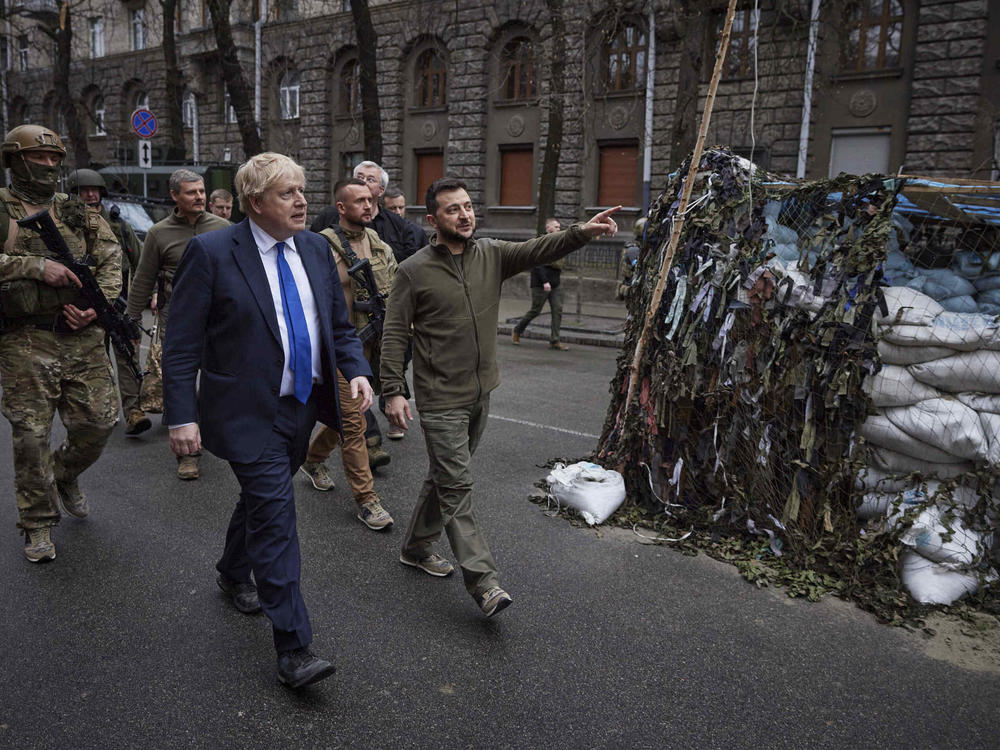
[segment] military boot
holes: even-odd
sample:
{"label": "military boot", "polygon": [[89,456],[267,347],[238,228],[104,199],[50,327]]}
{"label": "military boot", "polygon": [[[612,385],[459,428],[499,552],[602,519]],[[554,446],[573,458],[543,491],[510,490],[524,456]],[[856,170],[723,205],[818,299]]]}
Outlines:
{"label": "military boot", "polygon": [[177,475],[180,480],[196,480],[200,478],[199,461],[199,456],[186,455],[177,457],[178,463]]}
{"label": "military boot", "polygon": [[40,562],[54,560],[56,556],[55,546],[51,540],[50,531],[50,526],[25,530],[26,544],[24,549],[27,560],[31,562]]}
{"label": "military boot", "polygon": [[76,480],[70,481],[62,481],[56,480],[56,487],[61,506],[66,513],[76,518],[81,519],[86,517],[89,513],[89,505]]}
{"label": "military boot", "polygon": [[136,409],[132,409],[126,416],[126,423],[125,436],[136,436],[150,429],[151,427],[151,421],[142,410]]}
{"label": "military boot", "polygon": [[374,436],[367,439],[367,446],[369,461],[369,465],[372,470],[386,465],[391,462],[391,456],[382,448],[381,441],[381,437]]}

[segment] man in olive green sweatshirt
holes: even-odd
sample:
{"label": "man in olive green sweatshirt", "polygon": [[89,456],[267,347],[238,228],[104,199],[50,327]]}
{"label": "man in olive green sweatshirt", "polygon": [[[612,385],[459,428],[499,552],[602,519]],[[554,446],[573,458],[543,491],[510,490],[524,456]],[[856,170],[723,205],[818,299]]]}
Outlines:
{"label": "man in olive green sweatshirt", "polygon": [[[173,275],[189,242],[194,236],[230,226],[230,222],[206,211],[206,193],[202,177],[189,169],[179,169],[172,173],[169,182],[171,196],[177,206],[170,215],[150,228],[145,239],[139,263],[129,289],[127,312],[132,319],[139,320],[145,307],[152,303],[161,340],[165,337]],[[199,478],[198,456],[178,457],[178,477],[187,480]]]}
{"label": "man in olive green sweatshirt", "polygon": [[551,263],[599,236],[614,234],[618,228],[611,216],[620,206],[599,213],[587,223],[520,243],[473,238],[476,219],[466,187],[460,180],[446,177],[433,183],[426,193],[427,221],[435,231],[427,245],[399,265],[388,303],[382,343],[381,377],[388,421],[404,431],[412,416],[405,392],[403,361],[411,324],[413,331],[413,378],[416,403],[431,465],[403,542],[400,562],[438,577],[453,573],[453,565],[432,550],[443,528],[461,568],[466,588],[487,616],[493,616],[513,601],[499,585],[497,566],[477,527],[472,506],[473,480],[468,466],[488,419],[490,392],[500,384],[496,355],[496,332],[502,281],[535,265]]}

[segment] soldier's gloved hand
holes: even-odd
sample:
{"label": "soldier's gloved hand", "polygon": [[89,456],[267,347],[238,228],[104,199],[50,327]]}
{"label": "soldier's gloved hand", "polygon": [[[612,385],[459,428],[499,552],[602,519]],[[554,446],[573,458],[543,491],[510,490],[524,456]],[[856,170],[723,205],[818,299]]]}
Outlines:
{"label": "soldier's gloved hand", "polygon": [[63,306],[63,314],[70,328],[75,331],[83,328],[91,324],[97,317],[96,311],[92,308],[82,310],[71,304],[67,304]]}
{"label": "soldier's gloved hand", "polygon": [[82,284],[77,276],[64,265],[54,260],[46,259],[45,262],[42,282],[50,286],[57,287],[63,287],[73,285],[82,288]]}
{"label": "soldier's gloved hand", "polygon": [[385,412],[388,421],[394,426],[404,430],[408,430],[407,420],[412,420],[412,417],[408,401],[404,396],[399,395],[387,397]]}

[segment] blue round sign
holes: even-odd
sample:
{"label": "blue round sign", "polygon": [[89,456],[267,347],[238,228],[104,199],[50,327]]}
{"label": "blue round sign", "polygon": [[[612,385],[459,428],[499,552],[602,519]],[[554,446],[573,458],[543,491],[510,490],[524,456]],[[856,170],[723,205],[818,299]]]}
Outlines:
{"label": "blue round sign", "polygon": [[157,121],[152,112],[147,109],[137,109],[132,113],[131,120],[131,124],[133,129],[136,134],[143,138],[150,138],[157,132]]}

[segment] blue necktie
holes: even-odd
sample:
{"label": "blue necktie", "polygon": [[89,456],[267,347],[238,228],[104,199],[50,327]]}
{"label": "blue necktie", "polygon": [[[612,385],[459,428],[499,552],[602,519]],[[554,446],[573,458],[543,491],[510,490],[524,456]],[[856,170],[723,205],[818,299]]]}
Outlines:
{"label": "blue necktie", "polygon": [[312,385],[312,359],[311,345],[305,317],[293,274],[283,253],[285,246],[285,242],[278,242],[276,246],[279,281],[283,310],[286,323],[290,350],[289,367],[294,373],[294,394],[296,399],[305,404],[310,396]]}

